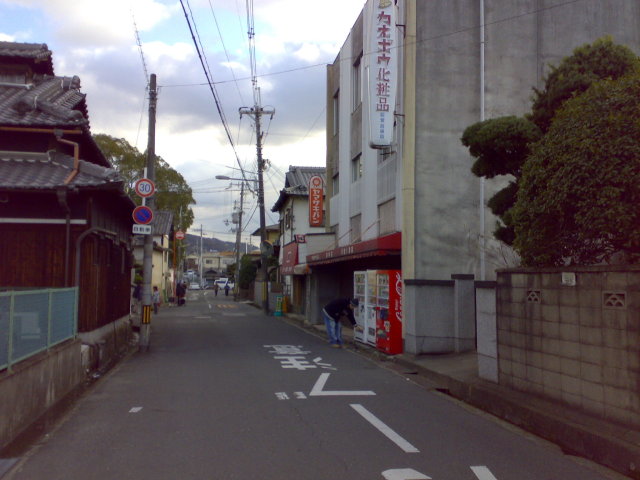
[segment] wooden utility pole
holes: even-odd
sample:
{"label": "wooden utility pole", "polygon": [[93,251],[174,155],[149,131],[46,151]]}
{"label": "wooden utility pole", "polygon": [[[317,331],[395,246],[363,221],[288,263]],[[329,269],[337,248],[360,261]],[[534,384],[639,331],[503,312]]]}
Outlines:
{"label": "wooden utility pole", "polygon": [[276,113],[274,109],[264,109],[257,101],[255,106],[250,108],[240,108],[241,117],[244,114],[251,116],[254,120],[256,129],[256,140],[258,172],[258,203],[260,218],[260,233],[261,243],[260,247],[261,253],[261,275],[263,280],[262,297],[262,307],[265,314],[269,315],[268,282],[268,270],[267,261],[269,254],[269,243],[267,243],[265,217],[264,192],[263,174],[264,166],[264,160],[262,156],[262,143],[261,116],[266,114],[272,116]]}
{"label": "wooden utility pole", "polygon": [[[150,343],[150,329],[152,306],[152,285],[153,249],[153,225],[155,221],[151,222],[152,230],[151,234],[145,235],[144,244],[143,271],[143,302],[141,323],[140,328],[139,351],[148,351]],[[146,177],[155,183],[155,134],[156,112],[157,97],[156,82],[156,74],[150,74],[149,101],[149,116]],[[152,196],[147,199],[147,205],[153,212],[155,208],[155,198]]]}

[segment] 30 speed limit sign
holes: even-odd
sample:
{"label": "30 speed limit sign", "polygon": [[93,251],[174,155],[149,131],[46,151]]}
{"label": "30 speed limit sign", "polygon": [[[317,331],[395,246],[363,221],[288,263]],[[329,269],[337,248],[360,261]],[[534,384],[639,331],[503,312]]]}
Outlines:
{"label": "30 speed limit sign", "polygon": [[155,184],[151,179],[143,178],[138,180],[135,184],[135,191],[137,195],[144,198],[151,197],[155,192]]}

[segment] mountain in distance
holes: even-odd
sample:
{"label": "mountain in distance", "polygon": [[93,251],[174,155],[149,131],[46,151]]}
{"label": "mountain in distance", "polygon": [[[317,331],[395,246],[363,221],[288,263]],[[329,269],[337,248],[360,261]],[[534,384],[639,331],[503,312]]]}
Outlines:
{"label": "mountain in distance", "polygon": [[[216,251],[219,252],[235,251],[235,242],[230,242],[224,241],[214,238],[210,238],[202,237],[202,252],[207,253]],[[200,255],[200,245],[201,237],[198,235],[186,234],[185,240],[186,246],[186,251],[187,255]],[[241,252],[245,252],[248,244],[241,243]],[[257,247],[249,246],[249,252]]]}

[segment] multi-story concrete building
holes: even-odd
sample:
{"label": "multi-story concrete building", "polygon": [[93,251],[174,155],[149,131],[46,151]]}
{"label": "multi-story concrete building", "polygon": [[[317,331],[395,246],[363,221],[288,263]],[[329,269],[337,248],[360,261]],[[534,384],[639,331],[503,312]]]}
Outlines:
{"label": "multi-story concrete building", "polygon": [[353,294],[353,270],[402,267],[404,282],[404,349],[411,353],[443,352],[475,347],[474,324],[454,325],[454,303],[443,289],[449,287],[453,277],[480,280],[495,280],[495,270],[517,260],[512,252],[492,239],[496,220],[485,203],[508,179],[484,181],[471,174],[472,159],[460,141],[464,128],[480,120],[506,115],[522,115],[529,111],[533,86],[541,89],[549,64],[557,64],[577,47],[606,35],[640,53],[640,3],[636,0],[585,0],[571,3],[563,0],[368,0],[327,75],[327,176],[328,230],[335,235],[332,247],[306,257],[312,272],[312,307],[307,318],[316,323],[322,304],[332,296]]}

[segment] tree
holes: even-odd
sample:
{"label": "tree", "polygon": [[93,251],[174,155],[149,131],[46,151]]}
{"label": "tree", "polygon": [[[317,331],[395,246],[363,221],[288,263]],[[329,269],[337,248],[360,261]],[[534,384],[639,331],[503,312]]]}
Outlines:
{"label": "tree", "polygon": [[499,219],[494,235],[499,240],[509,245],[513,244],[516,234],[513,223],[513,208],[518,193],[522,168],[528,158],[531,144],[541,139],[549,129],[558,109],[569,99],[586,91],[591,84],[599,80],[620,78],[634,69],[637,61],[635,54],[626,47],[614,44],[610,38],[603,38],[575,49],[572,56],[565,58],[558,67],[551,66],[551,72],[545,77],[543,90],[534,89],[532,100],[532,112],[523,118],[511,116],[487,120],[468,126],[461,139],[462,143],[469,148],[470,154],[477,159],[472,167],[472,172],[479,177],[492,178],[498,175],[511,175],[513,179],[506,188],[495,194],[488,202],[489,208]]}
{"label": "tree", "polygon": [[617,79],[632,71],[637,60],[636,55],[627,47],[614,44],[610,37],[605,37],[597,40],[592,44],[587,44],[575,49],[572,55],[564,59],[558,67],[551,66],[551,72],[545,77],[543,90],[534,89],[532,112],[530,118],[543,132],[547,131],[556,112],[566,100],[587,90],[591,84],[602,79]]}
{"label": "tree", "polygon": [[521,174],[521,170],[529,152],[529,145],[541,137],[541,130],[534,124],[525,118],[509,116],[486,120],[472,125],[465,130],[461,139],[462,143],[469,148],[470,154],[477,159],[470,170],[478,177],[493,178],[499,175],[512,175],[515,180],[510,182],[508,186],[498,192],[489,200],[488,205],[492,212],[499,218],[494,235],[497,239],[509,245],[513,243],[514,235],[510,211],[516,200],[517,182]]}
{"label": "tree", "polygon": [[532,147],[532,152],[524,167],[513,215],[516,236],[514,246],[520,255],[524,265],[537,266],[572,264],[592,264],[609,261],[614,254],[621,254],[626,262],[640,263],[640,120],[640,67],[632,73],[616,80],[608,79],[593,83],[584,93],[567,100],[556,114],[546,135]]}
{"label": "tree", "polygon": [[248,255],[243,255],[241,259],[241,263],[239,279],[239,289],[248,289],[255,280],[257,272],[257,267],[254,261],[252,256]]}
{"label": "tree", "polygon": [[[155,193],[156,206],[157,210],[166,210],[173,213],[174,222],[177,227],[185,232],[193,223],[194,216],[190,205],[195,203],[191,189],[181,174],[172,168],[161,157],[156,156],[155,173],[156,195]],[[135,182],[142,177],[147,161],[147,155],[128,143],[125,139],[119,139],[103,134],[96,134],[93,138],[123,179],[127,193],[137,205],[141,205],[141,200],[134,190]]]}

